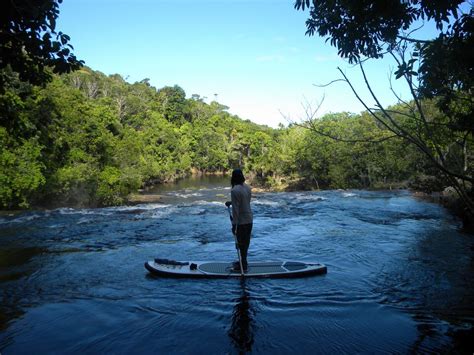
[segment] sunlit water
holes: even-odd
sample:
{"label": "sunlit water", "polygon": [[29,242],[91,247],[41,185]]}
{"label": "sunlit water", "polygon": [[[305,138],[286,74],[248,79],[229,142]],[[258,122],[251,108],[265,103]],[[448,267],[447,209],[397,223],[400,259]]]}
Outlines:
{"label": "sunlit water", "polygon": [[253,261],[289,259],[321,262],[328,266],[328,275],[298,279],[198,280],[156,278],[149,275],[143,266],[144,261],[159,257],[180,260],[236,260],[236,255],[227,212],[223,204],[230,192],[225,179],[204,179],[161,188],[162,203],[99,209],[61,209],[0,216],[0,353],[4,354],[59,353],[189,353],[216,354],[247,352],[264,353],[355,353],[472,351],[468,338],[473,335],[474,311],[473,270],[473,236],[459,232],[460,223],[440,206],[415,199],[407,192],[334,191],[255,194],[252,204],[255,219],[249,259]]}

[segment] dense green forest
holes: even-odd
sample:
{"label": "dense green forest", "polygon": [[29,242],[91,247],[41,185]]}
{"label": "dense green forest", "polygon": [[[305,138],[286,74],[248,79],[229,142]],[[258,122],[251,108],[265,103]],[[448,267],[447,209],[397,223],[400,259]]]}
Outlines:
{"label": "dense green forest", "polygon": [[187,98],[183,89],[178,86],[155,89],[147,79],[130,84],[119,75],[106,75],[85,67],[68,74],[54,75],[52,81],[42,88],[21,81],[13,71],[3,74],[9,78],[5,91],[0,97],[1,122],[0,133],[0,199],[2,207],[7,209],[37,205],[63,205],[86,206],[112,205],[124,203],[130,193],[147,186],[180,178],[196,172],[209,173],[224,173],[235,167],[242,167],[255,185],[271,188],[368,188],[405,186],[418,180],[429,172],[427,164],[419,152],[412,147],[404,145],[399,138],[393,138],[366,113],[359,115],[344,113],[329,114],[317,120],[275,129],[255,124],[227,112],[227,107],[215,101],[208,104],[197,94]]}

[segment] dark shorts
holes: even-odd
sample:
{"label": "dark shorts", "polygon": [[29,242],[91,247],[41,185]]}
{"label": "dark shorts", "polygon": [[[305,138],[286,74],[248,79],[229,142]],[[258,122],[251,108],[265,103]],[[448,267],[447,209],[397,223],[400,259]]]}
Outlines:
{"label": "dark shorts", "polygon": [[253,224],[246,224],[242,225],[238,225],[237,228],[237,233],[236,233],[238,245],[241,253],[242,261],[242,262],[245,268],[247,264],[247,252],[249,247],[251,234],[252,230]]}

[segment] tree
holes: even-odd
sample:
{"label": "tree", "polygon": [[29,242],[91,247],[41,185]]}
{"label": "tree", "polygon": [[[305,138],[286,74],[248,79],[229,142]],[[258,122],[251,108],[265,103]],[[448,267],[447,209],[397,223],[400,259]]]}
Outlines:
{"label": "tree", "polygon": [[23,139],[15,142],[15,138],[8,135],[7,131],[2,127],[0,127],[0,157],[0,208],[12,208],[17,206],[24,207],[28,207],[31,196],[36,190],[46,182],[42,172],[44,166],[39,159],[41,154],[41,147],[35,138],[27,140]]}
{"label": "tree", "polygon": [[[366,86],[377,105],[371,107],[363,100],[347,75],[339,68],[343,81],[349,85],[355,95],[379,125],[418,148],[444,176],[448,184],[454,187],[465,204],[469,215],[474,221],[474,203],[472,190],[473,178],[472,148],[474,125],[473,76],[474,54],[474,12],[472,7],[464,14],[461,9],[462,0],[425,1],[413,0],[369,0],[357,1],[335,0],[296,0],[294,8],[302,10],[309,8],[309,17],[306,22],[308,35],[318,34],[328,39],[333,46],[337,47],[339,55],[359,67]],[[395,79],[404,79],[413,99],[406,101],[397,96],[399,104],[397,108],[387,109],[383,107],[368,80],[364,68],[365,60],[381,58],[386,55],[391,56],[397,64]],[[434,22],[437,30],[436,38],[427,40],[417,38],[415,25],[424,20]]]}
{"label": "tree", "polygon": [[182,88],[177,85],[172,86],[174,87],[167,86],[160,89],[157,93],[157,100],[160,107],[160,110],[164,116],[168,121],[173,122],[184,123],[184,120],[187,113],[186,110],[187,109],[186,104],[185,92]]}
{"label": "tree", "polygon": [[4,88],[7,79],[2,70],[8,67],[19,74],[20,80],[29,82],[33,84],[44,84],[52,78],[47,68],[51,69],[56,73],[64,73],[80,67],[84,61],[79,61],[71,51],[73,47],[69,44],[70,37],[60,31],[56,33],[56,20],[59,14],[59,5],[63,0],[13,0],[3,2],[0,17],[0,93],[4,93]]}

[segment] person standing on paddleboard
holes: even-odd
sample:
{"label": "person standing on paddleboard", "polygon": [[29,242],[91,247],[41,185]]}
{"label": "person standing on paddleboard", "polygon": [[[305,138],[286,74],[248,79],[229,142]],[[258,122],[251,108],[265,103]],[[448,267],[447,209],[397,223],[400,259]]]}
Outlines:
{"label": "person standing on paddleboard", "polygon": [[[232,187],[231,192],[232,218],[232,232],[237,238],[237,245],[240,251],[242,266],[245,272],[247,269],[247,254],[250,242],[251,233],[253,225],[253,214],[250,206],[251,194],[251,189],[245,182],[245,178],[241,169],[234,169],[232,173],[231,182]],[[234,269],[240,270],[240,263],[236,262],[234,265]]]}

